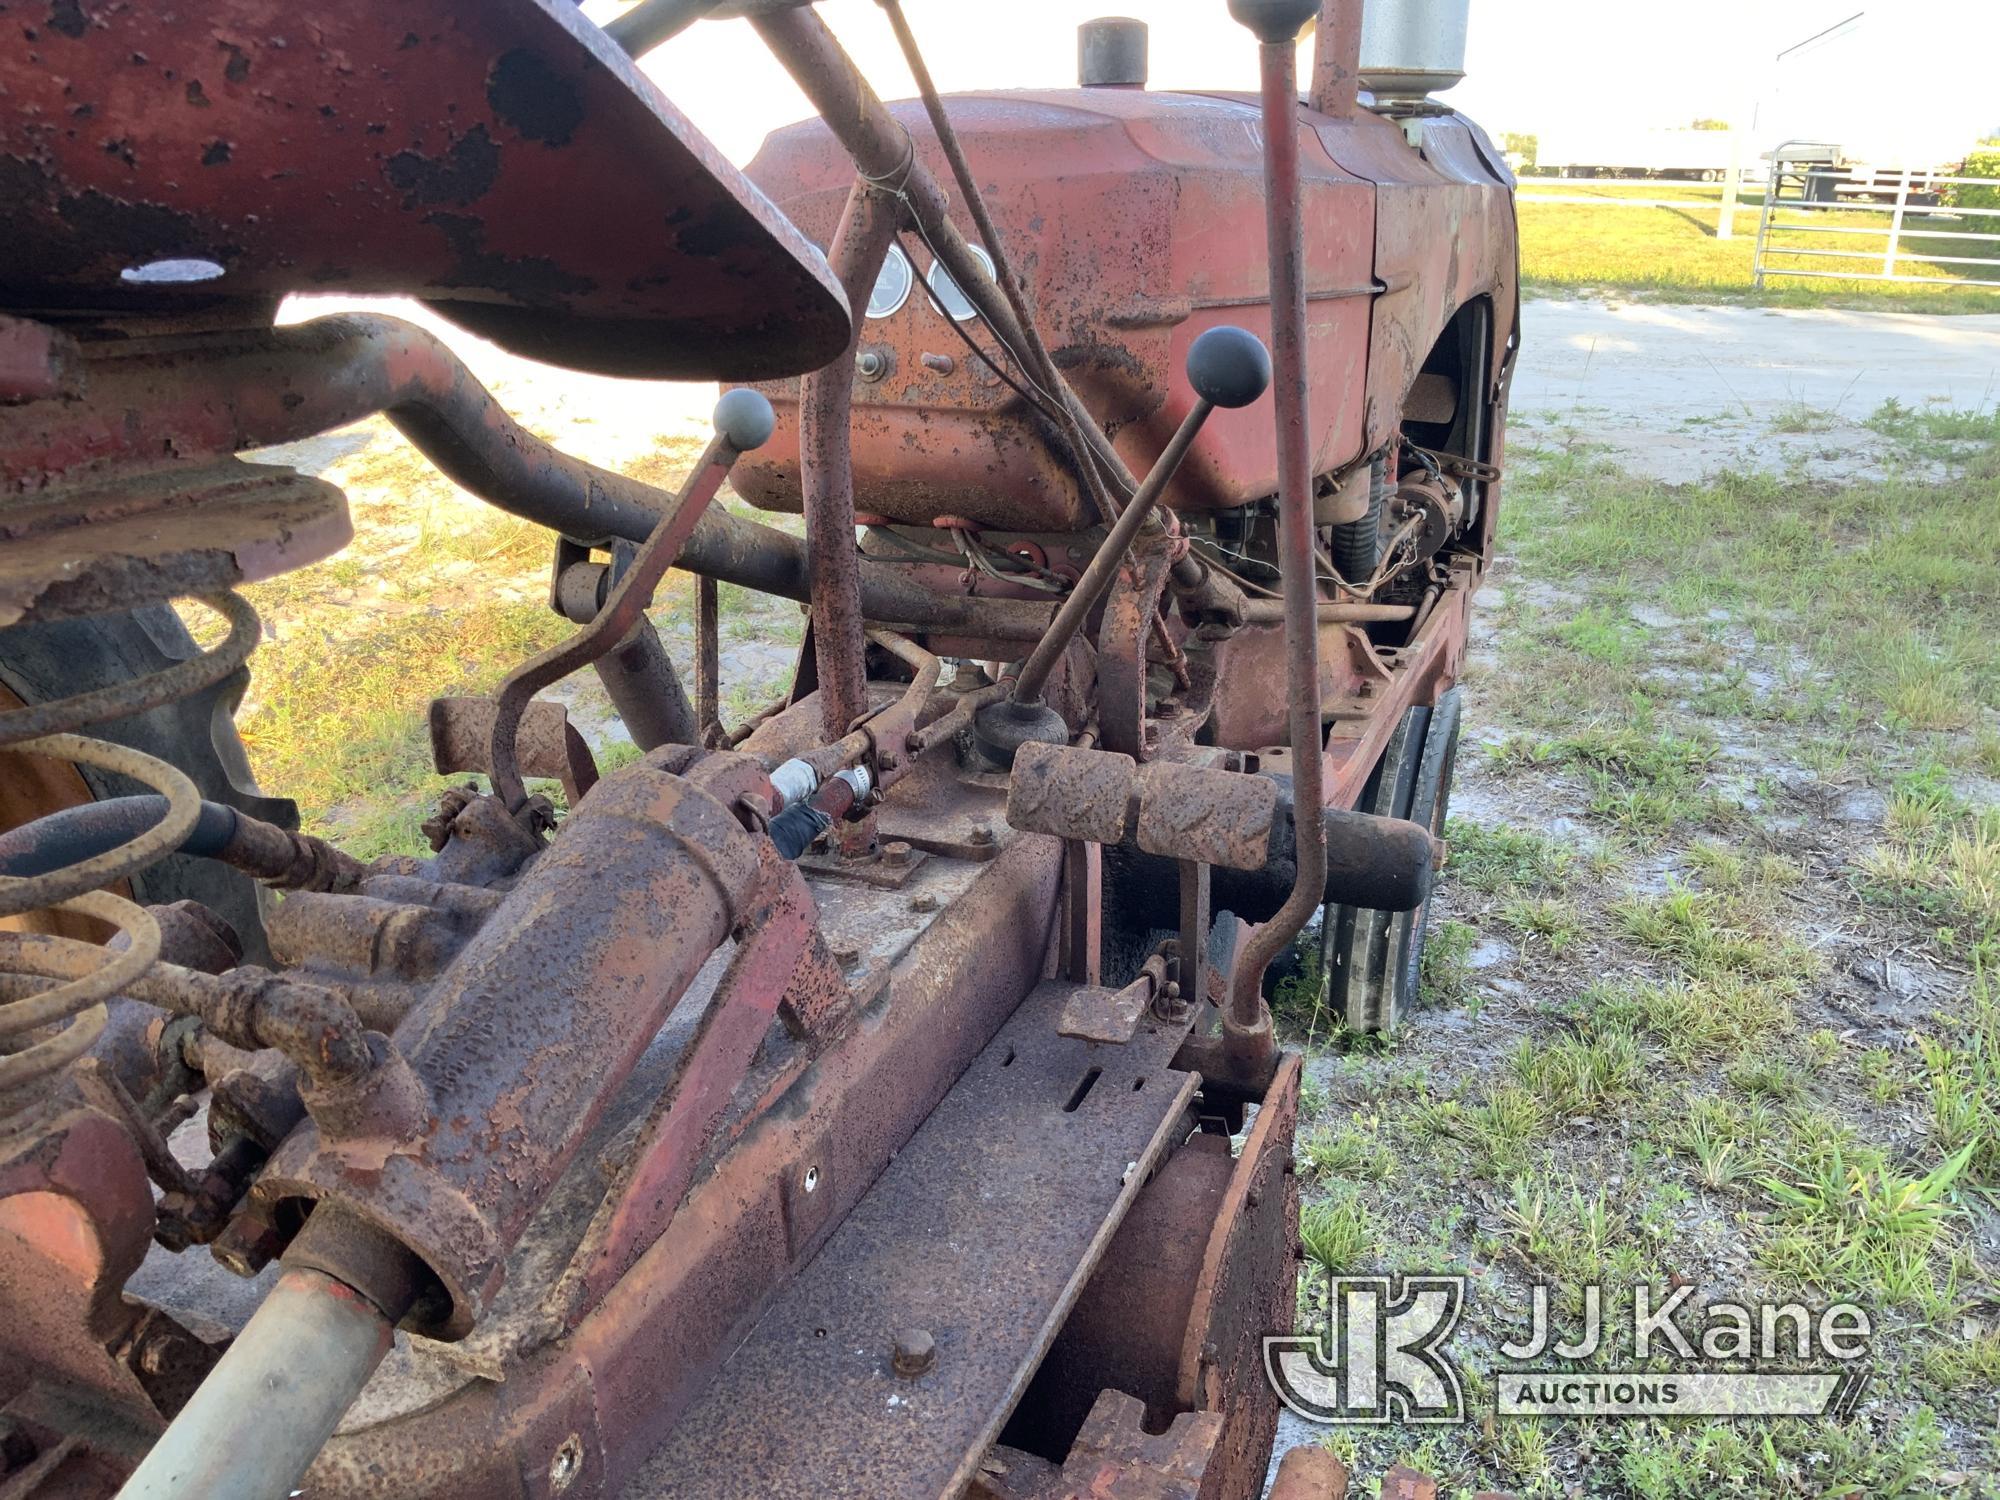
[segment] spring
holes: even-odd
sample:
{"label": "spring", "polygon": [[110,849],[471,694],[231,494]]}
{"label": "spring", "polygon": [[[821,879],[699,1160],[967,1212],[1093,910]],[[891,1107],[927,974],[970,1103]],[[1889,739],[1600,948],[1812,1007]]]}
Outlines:
{"label": "spring", "polygon": [[135,715],[212,687],[242,665],[257,642],[260,626],[254,610],[238,594],[227,592],[198,599],[225,620],[229,632],[216,647],[153,674],[95,691],[0,713],[0,748],[91,767],[134,779],[166,797],[166,811],[157,823],[116,848],[33,877],[0,876],[0,919],[40,910],[65,910],[99,920],[125,934],[123,950],[103,949],[103,961],[91,974],[49,986],[25,959],[23,934],[0,930],[0,1125],[16,1129],[36,1119],[54,1096],[46,1082],[86,1053],[107,1025],[106,1001],[145,974],[159,954],[161,932],[148,911],[103,888],[138,874],[177,850],[192,830],[202,807],[199,791],[188,775],[154,756],[73,731],[92,724]]}

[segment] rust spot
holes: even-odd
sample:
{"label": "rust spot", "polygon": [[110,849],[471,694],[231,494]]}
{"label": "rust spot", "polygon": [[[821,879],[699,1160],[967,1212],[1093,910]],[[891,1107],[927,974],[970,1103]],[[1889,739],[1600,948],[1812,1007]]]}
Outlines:
{"label": "rust spot", "polygon": [[545,60],[532,51],[517,48],[498,57],[486,81],[486,96],[497,118],[527,138],[552,147],[567,145],[585,113],[577,84],[557,73]]}
{"label": "rust spot", "polygon": [[488,252],[484,246],[484,225],[471,216],[439,212],[426,217],[425,222],[439,227],[458,260],[449,279],[459,284],[499,288],[531,305],[555,303],[567,295],[588,294],[596,285],[589,279],[571,274],[546,257],[507,257]]}
{"label": "rust spot", "polygon": [[384,172],[391,183],[405,194],[405,208],[446,204],[468,205],[485,194],[499,177],[499,148],[483,125],[476,125],[452,145],[444,159],[427,157],[413,150],[401,151],[384,162]]}

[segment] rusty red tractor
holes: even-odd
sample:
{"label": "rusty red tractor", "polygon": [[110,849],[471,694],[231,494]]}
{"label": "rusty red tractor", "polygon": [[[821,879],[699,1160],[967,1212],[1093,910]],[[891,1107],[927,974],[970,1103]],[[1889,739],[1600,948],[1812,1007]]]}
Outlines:
{"label": "rusty red tractor", "polygon": [[[1149,90],[1138,22],[1085,24],[1079,88],[939,97],[898,0],[882,0],[921,97],[884,105],[803,0],[643,0],[602,30],[565,0],[353,4],[25,0],[0,11],[0,955],[0,1496],[1250,1497],[1262,1493],[1278,1412],[1260,1349],[1294,1319],[1298,1193],[1291,1163],[1302,1059],[1279,1043],[1267,999],[1275,964],[1323,962],[1331,1009],[1354,1030],[1396,1026],[1413,1004],[1456,742],[1469,603],[1492,553],[1517,305],[1512,179],[1482,131],[1432,96],[1456,77],[1463,1],[1231,0],[1261,96]],[[430,705],[437,769],[461,775],[425,826],[433,853],[362,861],[305,832],[282,787],[258,791],[231,726],[260,622],[237,588],[333,555],[352,535],[343,493],[260,452],[380,413],[465,491],[551,532],[551,604],[575,629],[483,697]],[[399,293],[519,355],[595,373],[722,383],[713,439],[676,493],[577,460],[525,432],[430,332],[383,315],[273,322],[290,292]],[[704,16],[746,16],[816,108],[739,172],[693,130],[633,59]],[[810,606],[790,691],[744,726],[720,721],[720,582]],[[545,688],[590,666],[644,754],[607,775]],[[700,580],[691,695],[645,610],[670,566]],[[804,537],[714,504],[723,483],[761,509],[803,513]]]}

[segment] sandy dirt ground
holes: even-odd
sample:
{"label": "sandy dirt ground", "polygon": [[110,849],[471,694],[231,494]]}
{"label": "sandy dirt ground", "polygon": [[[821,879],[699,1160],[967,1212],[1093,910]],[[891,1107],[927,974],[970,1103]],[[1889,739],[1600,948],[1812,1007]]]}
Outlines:
{"label": "sandy dirt ground", "polygon": [[1512,417],[1532,430],[1560,424],[1583,427],[1627,469],[1671,482],[1697,480],[1726,468],[1772,468],[1810,461],[1822,477],[1875,477],[1894,461],[1891,445],[1861,423],[1890,399],[1908,406],[1982,410],[2000,399],[2000,316],[1939,317],[1915,314],[1538,299],[1523,305],[1521,354],[1512,389]]}

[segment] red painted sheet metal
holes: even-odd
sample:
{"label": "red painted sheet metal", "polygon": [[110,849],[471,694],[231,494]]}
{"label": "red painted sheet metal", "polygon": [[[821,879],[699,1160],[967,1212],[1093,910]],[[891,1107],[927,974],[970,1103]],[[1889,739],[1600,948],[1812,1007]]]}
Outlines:
{"label": "red painted sheet metal", "polygon": [[[254,320],[287,291],[407,292],[435,299],[449,315],[525,354],[607,372],[737,380],[791,374],[836,356],[848,331],[844,301],[822,258],[568,0],[413,0],[390,9],[247,0],[172,6],[140,0],[57,0],[10,8],[0,58],[0,298],[12,309]],[[132,281],[127,273],[171,261],[210,261],[221,273],[203,281]]]}
{"label": "red painted sheet metal", "polygon": [[[1136,473],[1146,470],[1194,399],[1181,372],[1188,344],[1208,327],[1233,322],[1269,337],[1259,124],[1254,106],[1232,99],[1135,91],[1070,91],[953,96],[948,108],[1058,362]],[[1008,386],[984,371],[919,284],[894,315],[864,321],[859,348],[883,356],[889,373],[857,387],[853,439],[858,508],[919,524],[940,513],[964,514],[984,525],[1069,530],[1089,523],[1088,501],[1036,432],[1040,420]],[[1360,452],[1362,388],[1375,231],[1372,189],[1334,163],[1309,135],[1303,142],[1316,462],[1329,469]],[[1215,413],[1167,495],[1168,503],[1184,510],[1232,506],[1275,490],[1274,432],[1265,409]],[[823,126],[814,121],[774,134],[748,171],[816,239],[830,236],[851,170]],[[778,434],[736,471],[739,491],[767,508],[798,508],[796,389],[774,386]],[[891,106],[927,165],[945,170],[920,105]],[[920,278],[931,266],[928,249],[917,243],[912,257]],[[992,347],[983,323],[959,326]]]}

